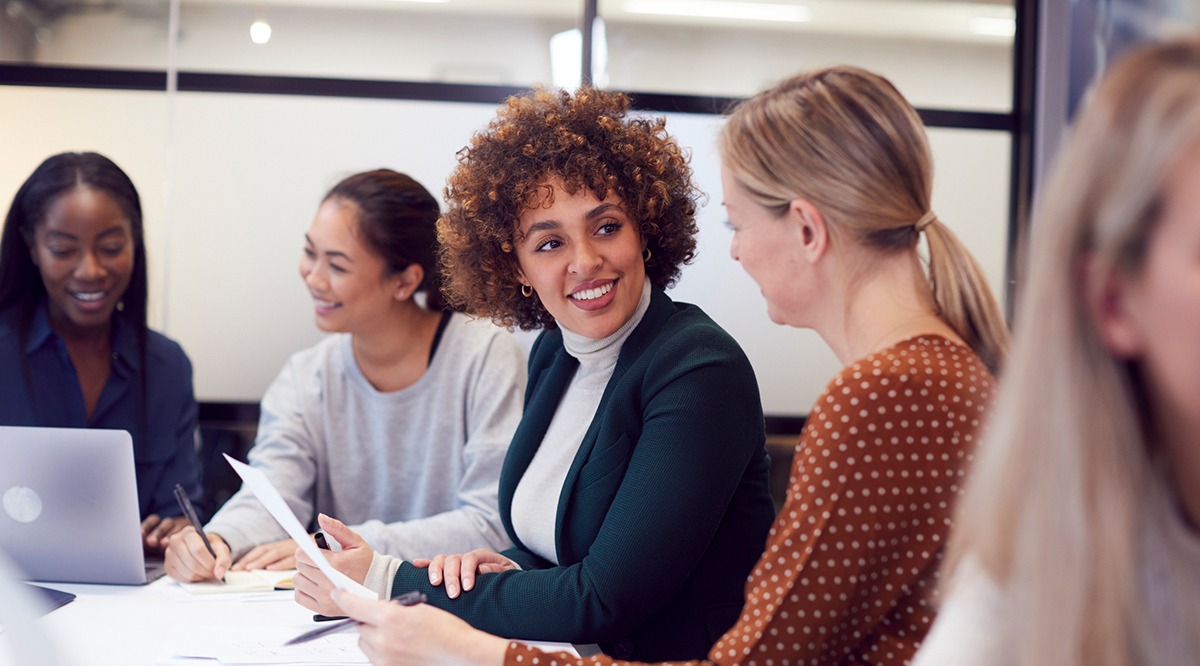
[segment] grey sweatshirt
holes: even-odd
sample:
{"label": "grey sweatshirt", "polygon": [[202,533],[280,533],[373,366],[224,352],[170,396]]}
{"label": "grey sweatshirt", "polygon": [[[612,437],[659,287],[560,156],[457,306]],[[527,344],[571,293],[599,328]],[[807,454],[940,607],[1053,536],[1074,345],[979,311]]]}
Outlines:
{"label": "grey sweatshirt", "polygon": [[[498,479],[504,456],[520,419],[527,363],[516,338],[490,324],[455,313],[447,325],[427,371],[414,385],[396,392],[377,392],[355,363],[349,334],[333,334],[315,346],[292,356],[263,398],[257,440],[248,457],[251,465],[263,470],[301,521],[314,531],[318,511],[346,522],[377,551],[405,559],[486,548],[499,550],[510,545],[498,515]],[[254,546],[287,538],[285,533],[247,489],[240,490],[217,513],[205,528],[227,541],[235,559]]]}

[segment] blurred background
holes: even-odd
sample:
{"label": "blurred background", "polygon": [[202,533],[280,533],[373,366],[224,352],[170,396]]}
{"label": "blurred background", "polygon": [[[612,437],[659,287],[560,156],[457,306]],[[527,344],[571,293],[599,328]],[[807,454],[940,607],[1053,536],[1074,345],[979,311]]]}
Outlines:
{"label": "blurred background", "polygon": [[722,0],[290,0],[0,0],[0,199],[6,203],[41,159],[63,150],[95,150],[110,156],[131,175],[144,200],[151,281],[151,325],[178,340],[194,361],[196,397],[207,404],[254,406],[289,355],[319,340],[308,294],[296,271],[304,234],[325,191],[346,174],[383,166],[409,173],[437,195],[472,133],[485,126],[504,97],[537,84],[575,88],[587,74],[597,86],[630,92],[640,113],[666,116],[668,129],[691,153],[698,184],[708,195],[700,212],[700,254],[671,295],[700,305],[741,342],[755,366],[767,414],[781,423],[798,423],[839,364],[815,334],[770,324],[759,290],[729,256],[714,141],[728,105],[794,73],[822,65],[850,63],[884,74],[923,112],[936,160],[934,208],[980,260],[999,298],[1006,299],[1014,204],[1017,7],[1002,0],[808,0],[797,2]]}

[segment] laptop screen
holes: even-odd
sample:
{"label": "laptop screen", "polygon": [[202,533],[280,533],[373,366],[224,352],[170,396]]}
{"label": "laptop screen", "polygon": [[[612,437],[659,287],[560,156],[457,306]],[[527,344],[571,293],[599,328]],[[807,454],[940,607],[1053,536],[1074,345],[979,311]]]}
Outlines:
{"label": "laptop screen", "polygon": [[0,547],[30,580],[89,583],[138,584],[146,581],[142,548],[132,439],[127,431],[117,430],[0,426],[0,504]]}

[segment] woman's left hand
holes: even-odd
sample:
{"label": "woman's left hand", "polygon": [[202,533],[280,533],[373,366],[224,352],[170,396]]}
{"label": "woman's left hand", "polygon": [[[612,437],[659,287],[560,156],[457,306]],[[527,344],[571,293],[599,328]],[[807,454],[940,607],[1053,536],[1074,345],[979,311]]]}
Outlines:
{"label": "woman's left hand", "polygon": [[253,570],[258,569],[283,570],[296,568],[296,552],[299,548],[293,539],[286,539],[276,542],[256,546],[240,558],[230,569],[235,570]]}
{"label": "woman's left hand", "polygon": [[440,664],[452,664],[466,666],[502,666],[509,641],[477,630],[450,613],[426,604],[406,607],[393,603],[362,599],[340,590],[334,590],[334,599],[341,613],[361,622],[359,645],[374,666],[408,666]]}
{"label": "woman's left hand", "polygon": [[430,585],[439,585],[444,577],[447,594],[451,599],[457,598],[460,591],[468,591],[473,588],[477,573],[495,573],[519,568],[511,559],[487,549],[477,549],[465,554],[457,554],[448,556],[440,554],[431,559],[421,558],[413,560],[412,565],[417,568],[428,568]]}
{"label": "woman's left hand", "polygon": [[[325,556],[333,567],[356,582],[363,583],[370,568],[374,554],[363,538],[339,521],[320,513],[318,523],[325,533],[336,540],[343,549],[339,552],[326,551]],[[297,573],[292,577],[295,588],[294,598],[301,606],[322,614],[332,616],[340,614],[340,610],[330,597],[330,593],[336,588],[305,553],[297,547],[295,552]]]}
{"label": "woman's left hand", "polygon": [[167,538],[190,524],[186,518],[180,517],[171,517],[161,518],[156,514],[150,514],[141,524],[141,530],[144,548],[149,551],[158,552],[165,550],[167,543]]}

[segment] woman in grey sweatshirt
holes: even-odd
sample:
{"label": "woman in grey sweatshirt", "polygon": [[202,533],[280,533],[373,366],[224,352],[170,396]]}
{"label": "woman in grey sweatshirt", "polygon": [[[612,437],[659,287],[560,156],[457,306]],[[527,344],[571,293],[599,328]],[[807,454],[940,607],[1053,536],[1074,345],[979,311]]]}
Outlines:
{"label": "woman in grey sweatshirt", "polygon": [[[315,530],[317,513],[326,513],[353,525],[377,550],[406,559],[438,552],[461,552],[479,547],[499,549],[509,544],[497,510],[497,482],[508,444],[520,418],[526,375],[524,356],[515,338],[499,328],[444,309],[436,265],[438,201],[405,174],[380,170],[350,176],[329,191],[306,235],[299,271],[313,297],[317,327],[334,335],[291,357],[263,398],[259,430],[248,461],[265,472],[300,520]],[[255,497],[243,488],[221,508],[205,529],[217,555],[214,559],[191,527],[180,533],[167,545],[167,573],[182,582],[222,577],[227,569],[293,567],[295,546]],[[424,306],[413,299],[416,292],[425,292]]]}

